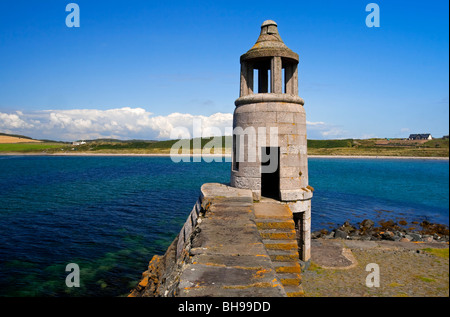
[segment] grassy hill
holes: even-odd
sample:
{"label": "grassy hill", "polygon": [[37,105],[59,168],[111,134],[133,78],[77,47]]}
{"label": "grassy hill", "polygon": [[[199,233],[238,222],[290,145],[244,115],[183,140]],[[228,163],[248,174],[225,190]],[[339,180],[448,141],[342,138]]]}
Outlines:
{"label": "grassy hill", "polygon": [[419,141],[415,141],[395,139],[385,140],[387,139],[366,139],[362,140],[352,139],[347,140],[308,140],[308,154],[313,155],[349,155],[353,156],[357,155],[366,156],[397,156],[420,157],[449,157],[449,139],[439,139]]}
{"label": "grassy hill", "polygon": [[39,152],[46,151],[50,149],[54,149],[60,147],[64,143],[60,143],[53,141],[36,140],[26,136],[12,134],[0,133],[0,152],[16,152],[20,153],[35,152]]}
{"label": "grassy hill", "polygon": [[[120,141],[109,142],[103,141],[95,140],[76,147],[76,151],[81,152],[112,153],[127,153],[144,154],[148,153],[163,154],[170,154],[171,149],[179,140],[151,141],[140,140]],[[199,139],[191,139],[185,141],[189,141],[189,148],[192,149],[204,148],[207,144],[213,140],[213,138],[203,138]],[[231,150],[231,146],[227,149],[225,146],[226,142],[231,142],[231,137],[220,137],[219,146],[213,150],[217,153],[226,153],[227,150]]]}
{"label": "grassy hill", "polygon": [[38,143],[42,141],[40,141],[31,139],[31,138],[23,136],[15,135],[10,135],[1,133],[0,136],[0,144],[19,143]]}
{"label": "grassy hill", "polygon": [[[69,143],[50,141],[34,140],[28,137],[15,135],[0,134],[0,153],[10,152],[19,153],[47,153],[51,154],[66,153],[100,153],[123,154],[170,154],[171,148],[178,140],[155,141],[151,140],[125,140],[107,139],[87,140],[86,144],[75,146]],[[339,140],[308,140],[308,155],[315,155],[383,156],[437,157],[449,157],[449,139],[438,139],[419,141],[413,141],[401,139],[341,139]],[[208,152],[218,154],[231,153],[231,137],[221,137],[214,151]],[[212,138],[203,138],[187,140],[192,153],[194,148],[204,148],[207,144],[211,145]],[[3,143],[1,138],[16,138],[16,142]]]}
{"label": "grassy hill", "polygon": [[[0,131],[0,140],[2,139],[6,139],[7,137],[21,139],[23,139],[34,140],[30,137],[21,135],[13,134],[1,133]],[[2,141],[1,143],[3,143]]]}

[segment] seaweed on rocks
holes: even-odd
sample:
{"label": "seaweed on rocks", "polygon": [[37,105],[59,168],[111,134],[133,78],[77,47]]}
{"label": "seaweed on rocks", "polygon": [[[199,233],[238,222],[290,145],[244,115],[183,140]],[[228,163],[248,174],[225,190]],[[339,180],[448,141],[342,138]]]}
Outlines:
{"label": "seaweed on rocks", "polygon": [[425,220],[420,223],[416,222],[410,222],[414,225],[420,225],[421,229],[412,226],[408,227],[408,223],[404,220],[399,221],[398,223],[392,220],[383,220],[378,222],[378,226],[375,225],[375,222],[369,219],[366,219],[361,222],[353,226],[348,220],[342,225],[330,231],[323,229],[312,232],[311,237],[313,239],[321,238],[330,239],[370,240],[383,240],[409,242],[449,242],[449,229],[448,225],[432,223]]}

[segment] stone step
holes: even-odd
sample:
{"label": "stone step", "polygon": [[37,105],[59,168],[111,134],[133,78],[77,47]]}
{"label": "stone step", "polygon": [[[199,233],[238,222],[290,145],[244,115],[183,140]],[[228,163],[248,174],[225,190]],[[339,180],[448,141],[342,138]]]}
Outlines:
{"label": "stone step", "polygon": [[300,274],[301,272],[301,268],[299,263],[297,262],[275,262],[274,260],[273,264],[275,269],[277,273],[296,273]]}
{"label": "stone step", "polygon": [[297,242],[294,240],[277,240],[263,239],[263,242],[267,250],[297,250],[298,248]]}
{"label": "stone step", "polygon": [[300,286],[285,286],[284,288],[286,293],[288,297],[304,297],[305,295],[302,287]]}
{"label": "stone step", "polygon": [[277,276],[280,280],[284,287],[285,286],[299,286],[301,283],[301,275],[298,273],[279,273],[281,274],[277,274]]}
{"label": "stone step", "polygon": [[269,255],[278,278],[283,286],[288,297],[302,297],[304,294],[301,284],[301,267],[299,262],[299,258],[296,229],[292,214],[289,209],[284,206],[280,206],[273,203],[260,203],[255,205],[255,222],[266,249]]}
{"label": "stone step", "polygon": [[256,224],[258,228],[263,230],[266,229],[284,229],[289,230],[287,229],[295,230],[295,225],[293,220],[288,220],[268,219],[256,219]]}
{"label": "stone step", "polygon": [[255,203],[254,206],[255,211],[255,215],[257,219],[281,219],[292,220],[292,212],[286,205],[280,204],[277,200],[272,202],[263,202]]}
{"label": "stone step", "polygon": [[272,261],[284,262],[293,261],[298,261],[299,259],[299,255],[297,249],[293,250],[267,250],[270,257]]}
{"label": "stone step", "polygon": [[289,229],[288,230],[284,229],[270,229],[266,230],[259,230],[260,234],[263,239],[278,240],[295,240],[296,238],[296,234],[295,230]]}

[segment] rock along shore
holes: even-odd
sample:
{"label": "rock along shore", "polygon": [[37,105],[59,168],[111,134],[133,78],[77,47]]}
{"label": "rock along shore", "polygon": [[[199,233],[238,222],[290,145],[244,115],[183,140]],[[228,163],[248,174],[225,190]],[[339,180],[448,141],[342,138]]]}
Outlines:
{"label": "rock along shore", "polygon": [[[448,254],[449,228],[445,225],[431,223],[427,221],[408,223],[402,220],[397,223],[391,220],[387,221],[381,221],[377,224],[371,220],[367,219],[356,225],[352,225],[348,222],[330,231],[320,230],[312,233],[311,248],[311,264],[302,274],[302,286],[306,297],[449,297],[448,279],[449,275],[449,261]],[[367,284],[367,280],[374,264],[379,270],[379,285],[374,287]]]}
{"label": "rock along shore", "polygon": [[320,238],[325,239],[343,239],[354,240],[377,241],[384,240],[406,242],[441,242],[448,243],[449,239],[449,228],[447,225],[431,223],[427,221],[407,223],[403,220],[396,222],[392,220],[384,221],[380,221],[377,226],[371,219],[366,219],[354,226],[347,221],[341,226],[330,231],[324,229],[312,232],[311,238],[316,239]]}

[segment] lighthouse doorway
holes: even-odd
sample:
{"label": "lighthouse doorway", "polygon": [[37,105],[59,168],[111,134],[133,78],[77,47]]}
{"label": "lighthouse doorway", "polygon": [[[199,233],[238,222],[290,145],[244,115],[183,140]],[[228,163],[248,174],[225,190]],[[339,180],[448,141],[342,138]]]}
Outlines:
{"label": "lighthouse doorway", "polygon": [[276,199],[280,198],[280,147],[261,147],[261,196]]}

